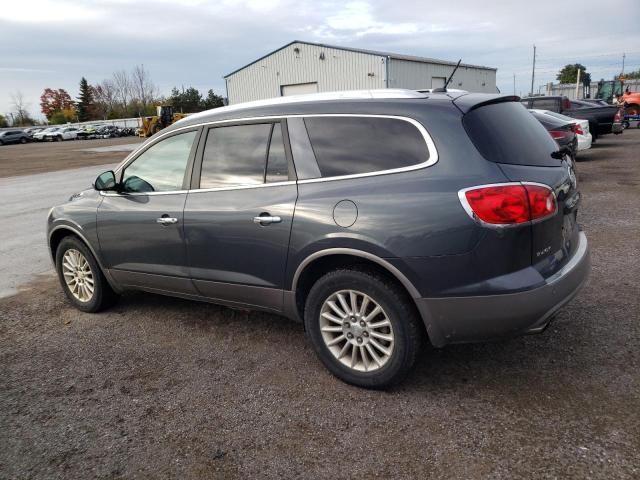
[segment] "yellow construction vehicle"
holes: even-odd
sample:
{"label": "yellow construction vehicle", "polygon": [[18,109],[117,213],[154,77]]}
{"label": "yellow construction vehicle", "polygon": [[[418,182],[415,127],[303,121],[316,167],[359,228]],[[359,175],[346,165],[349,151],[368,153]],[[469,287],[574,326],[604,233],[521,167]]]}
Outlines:
{"label": "yellow construction vehicle", "polygon": [[145,138],[150,137],[154,134],[167,127],[173,123],[185,117],[186,115],[182,113],[174,113],[172,106],[166,105],[156,106],[157,110],[157,115],[153,116],[142,117],[142,125],[139,129],[138,136]]}

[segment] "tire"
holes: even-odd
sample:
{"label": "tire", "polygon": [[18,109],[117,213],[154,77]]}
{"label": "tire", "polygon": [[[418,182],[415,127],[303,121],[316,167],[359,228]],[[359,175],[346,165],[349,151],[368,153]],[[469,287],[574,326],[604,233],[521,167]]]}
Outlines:
{"label": "tire", "polygon": [[22,144],[26,144],[27,142],[26,138],[22,137],[20,140],[21,145]]}
{"label": "tire", "polygon": [[[304,321],[307,333],[320,360],[333,375],[347,383],[366,388],[380,389],[392,386],[402,380],[414,364],[423,341],[423,329],[410,297],[393,282],[378,274],[361,269],[342,269],[328,272],[314,284],[309,293],[305,306]],[[346,312],[338,297],[341,293],[351,311],[357,310],[355,316],[350,317],[338,314],[328,302],[332,300],[342,313]],[[352,308],[353,302],[350,292],[354,292],[356,309]],[[366,298],[367,305],[364,311],[359,311]],[[382,311],[371,316],[377,305]],[[385,353],[374,344],[384,347]],[[352,318],[356,322],[344,322]],[[379,358],[374,358],[371,351]]]}
{"label": "tire", "polygon": [[[81,311],[92,313],[98,312],[112,305],[117,300],[117,296],[111,288],[94,257],[87,246],[79,238],[69,235],[62,240],[56,252],[56,269],[60,283],[65,294],[71,303]],[[83,278],[81,278],[86,288],[78,287],[77,294],[73,292],[66,279],[70,276],[68,267],[63,266],[63,259],[65,264],[74,267],[84,267]],[[93,292],[89,295],[84,295],[89,289],[91,279],[93,283]],[[81,261],[85,259],[86,265]],[[90,276],[85,273],[90,271]],[[65,257],[68,252],[69,256]]]}
{"label": "tire", "polygon": [[64,141],[63,140],[62,136],[58,136],[56,139],[56,141],[60,142]]}

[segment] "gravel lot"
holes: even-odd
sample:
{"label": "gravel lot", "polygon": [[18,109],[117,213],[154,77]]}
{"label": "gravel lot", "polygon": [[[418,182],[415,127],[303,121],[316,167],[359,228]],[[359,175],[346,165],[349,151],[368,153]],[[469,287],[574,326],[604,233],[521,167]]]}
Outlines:
{"label": "gravel lot", "polygon": [[141,143],[144,139],[133,136],[119,138],[56,142],[36,142],[32,143],[0,146],[0,178],[39,173],[120,162],[128,153],[114,148],[108,151],[91,151],[105,147],[110,147]]}
{"label": "gravel lot", "polygon": [[578,177],[584,197],[580,216],[591,245],[593,268],[590,283],[543,334],[498,343],[452,346],[441,350],[426,349],[409,379],[394,391],[376,392],[349,387],[330,376],[316,359],[299,325],[273,315],[251,313],[145,294],[128,294],[114,309],[99,315],[83,314],[68,306],[56,281],[49,274],[0,304],[0,478],[533,478],[640,478],[640,214],[640,129],[602,138],[578,165]]}

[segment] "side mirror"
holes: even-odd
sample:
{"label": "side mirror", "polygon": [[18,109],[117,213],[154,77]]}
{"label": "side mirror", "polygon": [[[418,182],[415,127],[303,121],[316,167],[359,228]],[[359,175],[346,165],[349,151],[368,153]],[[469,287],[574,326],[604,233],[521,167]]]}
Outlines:
{"label": "side mirror", "polygon": [[98,191],[111,191],[116,190],[117,184],[115,174],[111,169],[99,175],[96,179],[94,183],[94,189]]}

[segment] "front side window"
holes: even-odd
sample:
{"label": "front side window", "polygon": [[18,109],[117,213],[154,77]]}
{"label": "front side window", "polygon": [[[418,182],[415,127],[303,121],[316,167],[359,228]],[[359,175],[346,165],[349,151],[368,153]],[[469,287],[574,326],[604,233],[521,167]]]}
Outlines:
{"label": "front side window", "polygon": [[406,167],[421,164],[428,160],[429,154],[424,137],[414,125],[406,121],[392,118],[366,117],[329,117],[309,117],[304,120],[309,137],[322,177],[329,177],[376,172]]}
{"label": "front side window", "polygon": [[192,146],[196,135],[195,131],[175,135],[160,141],[149,148],[138,157],[124,170],[122,178],[122,191],[127,192],[147,193],[152,192],[162,192],[182,190],[187,165]]}
{"label": "front side window", "polygon": [[288,177],[288,170],[282,135],[282,128],[279,122],[258,124],[237,125],[211,128],[208,132],[203,155],[200,183],[200,189],[222,188],[231,186],[257,185],[269,182],[286,181]]}

